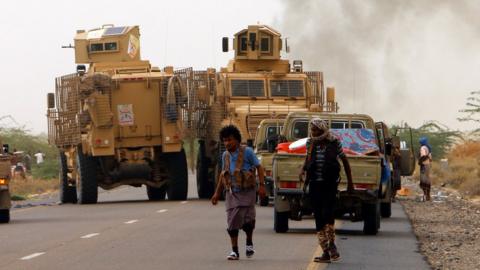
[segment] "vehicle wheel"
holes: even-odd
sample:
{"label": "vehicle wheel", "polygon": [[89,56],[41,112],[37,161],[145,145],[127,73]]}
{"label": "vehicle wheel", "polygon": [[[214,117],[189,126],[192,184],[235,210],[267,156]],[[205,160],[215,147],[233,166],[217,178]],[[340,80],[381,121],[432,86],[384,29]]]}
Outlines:
{"label": "vehicle wheel", "polygon": [[198,195],[200,199],[209,199],[213,196],[214,190],[214,183],[211,181],[209,181],[209,174],[208,170],[209,166],[209,159],[206,155],[205,143],[203,140],[199,140],[199,146],[197,155],[196,172],[197,187]]}
{"label": "vehicle wheel", "polygon": [[376,235],[378,232],[379,227],[380,229],[380,204],[378,203],[364,203],[362,209],[362,215],[364,219],[364,225],[363,230],[364,234],[369,235]]}
{"label": "vehicle wheel", "polygon": [[69,185],[68,176],[68,170],[66,157],[65,153],[61,151],[59,155],[60,163],[59,178],[60,184],[60,188],[59,192],[60,198],[61,203],[77,203],[77,195],[76,186],[73,186]]}
{"label": "vehicle wheel", "polygon": [[167,195],[169,200],[186,200],[188,193],[188,171],[186,157],[185,152],[182,148],[181,152],[175,153],[171,153],[165,154],[165,160],[167,165],[168,175],[168,182]]}
{"label": "vehicle wheel", "polygon": [[10,210],[8,209],[0,209],[0,223],[8,223],[10,220]]}
{"label": "vehicle wheel", "polygon": [[381,203],[380,207],[381,217],[386,218],[390,218],[392,213],[391,210],[391,202],[387,203]]}
{"label": "vehicle wheel", "polygon": [[167,187],[168,186],[164,185],[163,186],[159,188],[148,186],[147,187],[147,194],[150,201],[160,201],[165,200],[166,193],[167,189]]}
{"label": "vehicle wheel", "polygon": [[97,203],[98,197],[97,174],[97,166],[95,158],[83,154],[81,146],[77,147],[77,169],[78,177],[76,187],[77,193],[78,203],[83,204],[93,204]]}
{"label": "vehicle wheel", "polygon": [[274,211],[274,229],[276,233],[285,233],[288,231],[289,227],[288,228],[289,218],[289,212],[282,212]]}
{"label": "vehicle wheel", "polygon": [[269,204],[269,199],[268,195],[266,196],[262,199],[263,198],[258,197],[259,205],[262,206],[268,206]]}

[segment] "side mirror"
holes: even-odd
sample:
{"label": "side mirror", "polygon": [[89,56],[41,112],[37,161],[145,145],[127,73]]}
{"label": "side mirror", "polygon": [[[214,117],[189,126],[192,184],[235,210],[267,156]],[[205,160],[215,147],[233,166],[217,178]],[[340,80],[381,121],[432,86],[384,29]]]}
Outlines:
{"label": "side mirror", "polygon": [[228,37],[223,37],[222,40],[222,51],[224,52],[228,52],[229,48],[228,44],[229,45]]}
{"label": "side mirror", "polygon": [[55,107],[55,98],[54,93],[48,93],[47,96],[47,105],[48,109],[56,108]]}

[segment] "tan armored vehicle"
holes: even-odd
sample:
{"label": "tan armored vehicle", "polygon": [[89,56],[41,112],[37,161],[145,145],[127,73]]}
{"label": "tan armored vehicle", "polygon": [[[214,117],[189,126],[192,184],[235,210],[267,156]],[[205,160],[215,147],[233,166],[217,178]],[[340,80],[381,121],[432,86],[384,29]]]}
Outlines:
{"label": "tan armored vehicle", "polygon": [[[281,36],[279,32],[266,25],[251,25],[235,34],[233,41],[234,59],[229,62],[227,67],[221,69],[210,81],[206,92],[210,94],[210,98],[207,102],[208,112],[206,116],[204,125],[205,131],[200,137],[197,164],[197,185],[200,198],[207,198],[212,195],[220,157],[223,147],[218,138],[218,133],[222,126],[229,124],[235,124],[241,131],[243,143],[253,146],[257,128],[261,120],[270,118],[283,119],[290,112],[320,111],[337,112],[337,106],[334,100],[334,90],[329,88],[327,98],[324,94],[323,74],[319,72],[307,72],[303,71],[302,61],[293,61],[293,65],[287,60],[281,59],[281,52],[283,45]],[[229,51],[228,38],[223,38],[223,52]]]}
{"label": "tan armored vehicle", "polygon": [[10,220],[10,215],[11,199],[9,189],[10,180],[11,176],[11,159],[6,149],[8,149],[8,145],[3,145],[0,139],[0,144],[2,147],[0,150],[0,223],[8,223]]}
{"label": "tan armored vehicle", "polygon": [[[359,114],[331,114],[306,112],[304,113],[292,113],[286,118],[282,133],[288,142],[295,142],[309,136],[309,123],[312,117],[319,117],[329,123],[332,133],[338,137],[344,147],[344,151],[350,163],[355,191],[351,193],[346,192],[346,184],[347,180],[342,168],[341,173],[341,181],[339,185],[340,191],[335,211],[338,217],[349,213],[353,221],[364,221],[363,233],[368,234],[377,234],[380,224],[381,216],[389,217],[391,213],[391,191],[392,187],[391,170],[389,163],[392,150],[392,139],[389,135],[387,126],[380,122],[375,123],[371,116]],[[279,152],[274,155],[272,174],[275,181],[274,200],[275,207],[274,216],[274,230],[279,233],[288,231],[289,219],[296,220],[301,220],[303,216],[308,215],[312,213],[305,187],[298,175],[304,163],[306,152]],[[415,163],[412,151],[402,156],[402,163],[410,164]],[[401,174],[406,176],[413,173],[414,166],[403,166]],[[345,148],[348,144],[351,148]],[[280,144],[277,149],[281,149]]]}
{"label": "tan armored vehicle", "polygon": [[75,60],[78,65],[76,73],[57,78],[55,95],[49,93],[48,100],[49,141],[60,149],[60,196],[62,202],[97,203],[97,187],[111,189],[121,185],[146,186],[149,200],[163,200],[167,194],[169,200],[184,200],[187,196],[187,167],[185,154],[182,145],[184,107],[187,103],[187,96],[183,84],[170,66],[162,70],[151,66],[150,62],[140,58],[139,26],[115,27],[111,25],[87,31],[78,30],[74,40]]}

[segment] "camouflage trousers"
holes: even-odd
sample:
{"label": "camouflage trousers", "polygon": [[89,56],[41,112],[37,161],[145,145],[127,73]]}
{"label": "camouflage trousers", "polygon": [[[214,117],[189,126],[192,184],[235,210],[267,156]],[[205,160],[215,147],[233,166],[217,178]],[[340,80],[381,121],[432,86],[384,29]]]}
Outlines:
{"label": "camouflage trousers", "polygon": [[326,224],[321,230],[317,232],[317,236],[319,244],[321,247],[323,251],[328,251],[330,247],[333,247],[335,242],[335,232],[334,225],[332,224]]}

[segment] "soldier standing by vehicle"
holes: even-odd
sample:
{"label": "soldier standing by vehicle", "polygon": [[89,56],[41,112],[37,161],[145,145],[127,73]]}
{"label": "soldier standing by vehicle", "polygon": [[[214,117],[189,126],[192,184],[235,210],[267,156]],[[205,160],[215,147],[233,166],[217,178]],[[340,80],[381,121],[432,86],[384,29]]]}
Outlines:
{"label": "soldier standing by vehicle", "polygon": [[343,152],[341,142],[331,134],[327,123],[319,118],[313,118],[310,122],[311,137],[307,140],[307,154],[304,165],[300,173],[300,177],[302,180],[306,172],[306,184],[309,188],[308,194],[311,200],[314,214],[317,234],[319,244],[323,250],[322,256],[313,258],[315,262],[329,263],[331,260],[336,261],[340,256],[335,245],[334,212],[337,194],[337,189],[340,178],[340,166],[338,158],[342,160],[348,182],[347,187],[348,193],[354,190],[353,186],[350,166],[346,156]]}
{"label": "soldier standing by vehicle", "polygon": [[229,125],[222,128],[220,132],[220,138],[224,143],[226,150],[222,156],[222,170],[215,193],[211,199],[212,204],[216,205],[220,197],[223,190],[226,190],[225,201],[228,227],[227,231],[231,239],[232,250],[226,259],[231,260],[239,260],[238,241],[238,235],[240,229],[244,230],[247,236],[246,245],[246,255],[249,259],[254,254],[253,241],[253,231],[255,227],[255,222],[256,182],[255,171],[258,171],[259,181],[259,188],[258,193],[261,198],[265,197],[264,178],[264,171],[252,149],[241,145],[241,134],[237,127]]}
{"label": "soldier standing by vehicle", "polygon": [[430,172],[432,158],[431,151],[431,147],[428,142],[428,137],[422,137],[419,139],[420,147],[420,157],[418,163],[420,167],[420,186],[424,193],[423,197],[423,201],[430,201],[430,189],[431,185]]}

